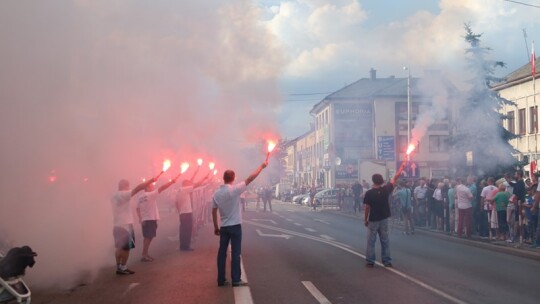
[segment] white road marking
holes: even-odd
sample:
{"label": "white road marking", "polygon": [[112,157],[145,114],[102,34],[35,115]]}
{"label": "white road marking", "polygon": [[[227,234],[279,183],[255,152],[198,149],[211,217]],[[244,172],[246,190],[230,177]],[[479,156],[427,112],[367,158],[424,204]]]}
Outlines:
{"label": "white road marking", "polygon": [[167,238],[171,241],[179,241],[179,235],[175,235],[177,236],[170,236]]}
{"label": "white road marking", "polygon": [[316,288],[312,282],[308,281],[302,281],[302,283],[306,288],[315,298],[320,304],[331,304],[331,302]]}
{"label": "white road marking", "polygon": [[302,224],[298,223],[294,223],[294,225],[298,226],[302,226]]}
{"label": "white road marking", "polygon": [[275,225],[277,225],[277,224],[274,220],[268,219],[251,219],[254,221],[258,221],[269,222]]}
{"label": "white road marking", "polygon": [[[254,304],[253,300],[249,286],[241,286],[237,287],[233,287],[234,296],[235,300],[235,304]],[[247,282],[248,282],[247,275],[246,275],[242,259],[241,260],[241,275],[242,281]]]}
{"label": "white road marking", "polygon": [[[278,231],[292,235],[301,237],[328,244],[364,259],[367,257],[353,250],[349,245],[316,237],[306,234],[296,232],[276,227],[264,225],[259,223],[244,220],[245,223],[265,228],[272,230]],[[393,272],[393,273],[422,287],[444,298],[453,303],[460,304],[467,304],[467,303],[442,291],[419,280],[395,269],[396,268],[388,268],[384,267],[384,269]],[[380,262],[376,262],[376,265],[383,266]]]}
{"label": "white road marking", "polygon": [[325,224],[330,225],[330,222],[329,222],[325,220],[315,218],[314,221],[317,221]]}
{"label": "white road marking", "polygon": [[317,232],[317,230],[310,228],[303,228],[307,231],[312,232]]}
{"label": "white road marking", "polygon": [[130,291],[134,288],[138,286],[139,285],[141,284],[139,283],[131,283],[124,292],[122,296],[124,296]]}
{"label": "white road marking", "polygon": [[292,222],[293,220],[289,218],[286,218],[287,221]]}
{"label": "white road marking", "polygon": [[259,235],[259,236],[268,237],[276,237],[288,239],[293,237],[291,235],[283,234],[275,235],[277,234],[266,234],[262,232],[258,229],[256,229],[256,230]]}
{"label": "white road marking", "polygon": [[319,235],[321,236],[319,237],[332,241],[336,239],[327,235],[322,234],[323,235]]}

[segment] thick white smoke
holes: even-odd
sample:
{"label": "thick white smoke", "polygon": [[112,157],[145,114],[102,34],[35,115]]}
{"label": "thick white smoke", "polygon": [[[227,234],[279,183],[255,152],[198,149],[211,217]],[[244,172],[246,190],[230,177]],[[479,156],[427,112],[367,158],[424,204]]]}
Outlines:
{"label": "thick white smoke", "polygon": [[[38,254],[38,262],[27,278],[36,286],[67,285],[83,271],[92,271],[114,262],[112,236],[112,219],[109,199],[120,178],[127,178],[133,184],[158,172],[164,157],[171,158],[176,173],[182,160],[194,161],[198,157],[212,157],[220,170],[230,167],[242,173],[257,166],[264,158],[249,160],[239,157],[239,151],[277,129],[272,112],[280,102],[276,79],[284,64],[282,52],[275,46],[273,37],[258,22],[258,10],[248,1],[160,1],[126,0],[88,1],[0,1],[0,61],[1,139],[4,147],[0,163],[4,178],[0,186],[3,197],[0,207],[0,241],[6,246],[30,245]],[[53,184],[48,179],[51,174],[57,178]]]}

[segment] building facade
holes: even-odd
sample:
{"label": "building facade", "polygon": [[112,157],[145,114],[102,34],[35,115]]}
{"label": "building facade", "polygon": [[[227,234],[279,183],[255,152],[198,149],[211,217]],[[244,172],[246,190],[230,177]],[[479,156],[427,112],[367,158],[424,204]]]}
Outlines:
{"label": "building facade", "polygon": [[[540,157],[539,145],[540,141],[539,135],[538,108],[539,102],[536,90],[536,74],[533,78],[531,64],[527,64],[507,75],[504,81],[494,87],[495,91],[499,92],[500,96],[514,103],[514,105],[505,105],[498,111],[508,118],[501,121],[503,126],[510,132],[520,137],[510,140],[510,143],[517,152],[514,156],[519,160],[523,160],[526,156],[530,162],[535,163]],[[530,171],[530,166],[526,166],[526,171]]]}
{"label": "building facade", "polygon": [[[296,168],[302,181],[309,181],[325,188],[348,186],[358,180],[370,180],[372,174],[379,173],[386,177],[391,177],[406,158],[406,151],[412,131],[418,123],[426,120],[422,113],[432,113],[438,94],[423,89],[424,79],[407,77],[403,78],[377,78],[375,70],[371,69],[369,78],[364,78],[329,95],[313,106],[310,112],[314,119],[314,129],[295,141],[297,148]],[[451,131],[452,119],[452,101],[457,91],[453,85],[444,80],[447,89],[444,114],[435,121],[431,121],[420,140],[418,147],[407,164],[404,178],[415,179],[422,177],[442,177],[448,175],[448,161],[449,157],[447,141]],[[439,74],[433,73],[430,78],[442,78]]]}

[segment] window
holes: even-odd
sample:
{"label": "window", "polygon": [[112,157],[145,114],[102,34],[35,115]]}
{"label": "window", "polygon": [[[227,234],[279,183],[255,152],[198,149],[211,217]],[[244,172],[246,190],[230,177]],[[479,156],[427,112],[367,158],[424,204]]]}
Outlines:
{"label": "window", "polygon": [[530,115],[529,113],[530,121],[530,125],[529,132],[532,134],[538,133],[538,107],[536,106],[532,106],[534,107],[530,107]]}
{"label": "window", "polygon": [[519,109],[518,116],[519,114],[518,120],[519,118],[519,134],[521,135],[525,135],[526,131],[526,114],[525,109]]}
{"label": "window", "polygon": [[508,119],[507,117],[508,127],[507,129],[510,133],[515,134],[516,134],[515,129],[515,116],[514,111],[509,111],[507,114]]}
{"label": "window", "polygon": [[446,152],[448,149],[448,136],[444,135],[430,135],[429,138],[429,151],[432,152]]}

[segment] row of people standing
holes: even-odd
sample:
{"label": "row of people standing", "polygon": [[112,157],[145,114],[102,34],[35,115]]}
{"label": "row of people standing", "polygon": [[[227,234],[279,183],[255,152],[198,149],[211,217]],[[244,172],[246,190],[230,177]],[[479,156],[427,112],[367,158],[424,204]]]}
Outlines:
{"label": "row of people standing", "polygon": [[[506,175],[496,181],[492,176],[477,183],[475,177],[458,178],[454,180],[444,179],[440,181],[421,179],[416,186],[409,182],[402,182],[396,190],[393,197],[392,202],[396,207],[404,210],[398,213],[406,221],[409,217],[408,212],[412,213],[412,219],[407,227],[409,231],[414,231],[414,225],[456,233],[460,238],[465,231],[466,236],[470,238],[474,234],[488,239],[490,232],[497,235],[499,239],[505,239],[511,242],[516,241],[518,236],[531,240],[533,234],[536,229],[537,215],[532,213],[533,199],[536,189],[532,182],[526,184],[521,171],[516,171],[514,175]],[[401,189],[409,189],[412,193],[410,207],[407,200],[398,197],[406,196]],[[526,196],[526,187],[530,190],[530,195]]]}
{"label": "row of people standing", "polygon": [[[134,272],[127,267],[130,251],[135,248],[135,236],[133,228],[134,218],[132,211],[131,204],[132,198],[136,196],[136,214],[141,227],[143,239],[143,247],[141,259],[142,262],[150,262],[155,259],[149,255],[149,249],[152,241],[157,235],[158,222],[160,217],[157,201],[160,194],[171,186],[176,183],[176,178],[164,184],[157,189],[155,188],[156,178],[152,178],[130,189],[130,182],[122,178],[118,185],[118,191],[114,193],[111,199],[111,203],[113,212],[113,236],[115,245],[116,269],[116,274],[121,275],[133,274]],[[207,176],[199,182],[193,185],[193,179],[189,180],[183,180],[181,188],[177,189],[174,201],[179,214],[180,222],[179,231],[180,251],[191,251],[193,250],[190,246],[192,236],[193,218],[192,193],[194,188],[201,186],[207,180]]]}

